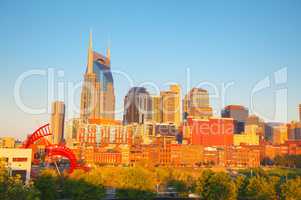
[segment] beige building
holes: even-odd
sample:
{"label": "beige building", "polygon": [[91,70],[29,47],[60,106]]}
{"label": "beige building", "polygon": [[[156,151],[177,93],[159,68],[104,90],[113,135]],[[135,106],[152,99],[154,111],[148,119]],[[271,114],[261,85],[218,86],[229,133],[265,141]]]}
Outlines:
{"label": "beige building", "polygon": [[183,102],[183,114],[184,112],[186,116],[191,116],[194,118],[207,118],[212,116],[212,107],[210,107],[209,100],[209,96],[208,91],[200,88],[192,88],[185,96]]}
{"label": "beige building", "polygon": [[89,119],[114,119],[115,111],[115,99],[114,90],[113,77],[111,72],[110,55],[110,50],[108,47],[106,56],[93,51],[92,44],[92,36],[90,33],[90,39],[88,51],[88,58],[87,67],[86,71],[84,75],[84,82],[82,87],[81,96],[81,111],[80,115],[82,119],[86,121]]}
{"label": "beige building", "polygon": [[75,118],[68,120],[65,124],[65,126],[64,133],[66,141],[66,145],[70,148],[71,148],[77,145],[78,144],[77,139],[78,130],[82,121],[80,118]]}
{"label": "beige building", "polygon": [[52,136],[52,143],[55,144],[59,144],[63,142],[64,138],[64,126],[65,110],[65,106],[64,102],[60,101],[55,101],[54,103],[53,101],[52,107],[51,120],[50,124]]}
{"label": "beige building", "polygon": [[0,148],[15,148],[15,138],[11,137],[1,137],[0,140]]}
{"label": "beige building", "polygon": [[152,107],[152,121],[156,122],[157,123],[163,122],[162,121],[162,112],[161,97],[159,96],[153,96],[151,97]]}
{"label": "beige building", "polygon": [[10,175],[14,176],[16,175],[20,175],[23,181],[30,181],[31,163],[32,149],[28,149],[4,148],[0,148],[0,160],[5,163],[4,164],[9,171]]}
{"label": "beige building", "polygon": [[238,146],[242,144],[253,145],[259,145],[259,137],[260,137],[257,133],[259,127],[256,125],[247,125],[245,128],[245,132],[241,134],[234,134],[233,139],[234,146]]}
{"label": "beige building", "polygon": [[181,90],[179,85],[171,85],[169,90],[167,91],[160,91],[162,110],[162,122],[165,123],[173,123],[179,126],[181,121],[180,94]]}
{"label": "beige building", "polygon": [[203,161],[203,150],[204,150],[203,146],[199,145],[182,145],[178,144],[176,145],[171,145],[171,164],[174,166],[190,167],[194,167],[195,166]]}
{"label": "beige building", "polygon": [[277,145],[285,143],[288,139],[288,129],[286,125],[278,125],[280,126],[273,127],[272,142],[275,145]]}

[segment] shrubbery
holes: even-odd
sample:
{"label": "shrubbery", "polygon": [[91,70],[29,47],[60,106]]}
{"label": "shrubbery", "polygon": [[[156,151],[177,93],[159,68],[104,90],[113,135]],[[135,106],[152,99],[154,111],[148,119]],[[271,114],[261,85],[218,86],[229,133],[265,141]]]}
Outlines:
{"label": "shrubbery", "polygon": [[299,175],[287,176],[288,170],[275,169],[268,171],[262,169],[242,170],[235,174],[230,175],[229,173],[221,172],[214,172],[210,170],[192,169],[151,168],[133,167],[126,168],[116,167],[101,167],[93,169],[89,172],[84,172],[80,170],[75,170],[73,174],[58,176],[54,170],[45,170],[41,172],[39,177],[25,186],[18,177],[8,177],[7,170],[1,167],[0,172],[0,200],[45,200],[68,199],[76,200],[87,199],[91,200],[96,199],[103,199],[105,196],[105,187],[116,188],[116,197],[124,199],[153,199],[156,195],[156,190],[162,191],[169,187],[174,189],[180,197],[187,197],[190,192],[197,194],[203,199],[210,200],[236,200],[247,200],[251,199],[262,200],[272,200],[276,199],[287,200],[293,200],[300,199],[301,195],[301,179]]}

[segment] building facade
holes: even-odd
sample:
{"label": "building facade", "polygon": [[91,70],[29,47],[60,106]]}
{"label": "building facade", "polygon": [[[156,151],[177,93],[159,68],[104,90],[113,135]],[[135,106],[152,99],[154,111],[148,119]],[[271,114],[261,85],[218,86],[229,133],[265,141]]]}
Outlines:
{"label": "building facade", "polygon": [[208,118],[212,116],[212,108],[210,107],[209,100],[209,96],[208,91],[200,88],[192,88],[185,96],[183,102],[183,115],[185,119],[187,117],[185,116],[190,116],[194,118]]}
{"label": "building facade", "polygon": [[152,116],[151,118],[153,122],[160,123],[162,122],[162,105],[161,96],[152,96],[151,99],[151,112]]}
{"label": "building facade", "polygon": [[288,140],[301,140],[301,122],[293,122],[295,121],[292,122],[288,124],[287,123],[288,133]]}
{"label": "building facade", "polygon": [[90,41],[88,51],[88,58],[87,67],[86,71],[84,75],[84,80],[81,93],[81,111],[80,115],[83,120],[102,118],[105,119],[114,119],[115,115],[115,99],[113,77],[111,71],[110,50],[108,47],[106,56],[93,51],[92,44],[92,36],[90,33]]}
{"label": "building facade", "polygon": [[162,108],[161,107],[162,117],[162,122],[165,123],[173,123],[179,126],[181,122],[180,94],[181,90],[179,85],[171,85],[169,90],[167,91],[161,91],[160,94],[161,98],[161,102]]}
{"label": "building facade", "polygon": [[233,119],[229,118],[216,118],[202,119],[198,119],[188,118],[188,122],[189,130],[191,133],[191,144],[195,145],[212,146],[228,146],[233,145],[233,140],[234,128]]}
{"label": "building facade", "polygon": [[141,87],[132,87],[127,94],[124,99],[124,112],[123,123],[126,124],[137,123],[142,124],[146,122],[151,120],[152,113],[151,112],[151,98],[149,94],[145,88]]}
{"label": "building facade", "polygon": [[222,114],[222,117],[227,118],[233,118],[234,120],[234,124],[235,128],[234,133],[238,134],[244,132],[246,120],[247,120],[249,113],[248,109],[245,108],[245,107],[238,105],[230,105],[225,107],[221,114]]}
{"label": "building facade", "polygon": [[275,145],[284,144],[288,139],[288,129],[286,124],[282,124],[284,125],[281,125],[273,127],[272,142]]}
{"label": "building facade", "polygon": [[50,124],[52,136],[52,143],[55,144],[59,144],[63,142],[64,140],[64,130],[65,112],[65,106],[64,102],[60,101],[54,101],[52,105],[51,122]]}
{"label": "building facade", "polygon": [[5,165],[9,171],[9,174],[13,176],[18,175],[16,174],[20,175],[22,180],[25,181],[30,181],[31,169],[32,153],[32,149],[12,148],[0,148],[0,159]]}
{"label": "building facade", "polygon": [[239,146],[244,144],[245,145],[259,145],[260,140],[260,136],[256,133],[258,133],[258,128],[260,128],[256,125],[246,125],[245,128],[245,132],[244,132],[241,134],[234,134],[234,144],[235,146]]}

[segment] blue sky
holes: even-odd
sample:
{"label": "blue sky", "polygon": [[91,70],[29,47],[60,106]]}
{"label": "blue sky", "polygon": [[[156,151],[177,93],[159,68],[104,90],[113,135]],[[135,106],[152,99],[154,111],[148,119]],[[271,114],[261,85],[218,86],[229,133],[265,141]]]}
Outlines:
{"label": "blue sky", "polygon": [[[111,47],[112,70],[121,71],[129,76],[135,86],[148,82],[154,82],[161,89],[166,89],[168,82],[181,83],[184,95],[187,89],[201,82],[207,81],[220,88],[223,83],[234,83],[226,92],[224,104],[241,104],[249,107],[251,90],[257,82],[267,77],[271,77],[271,87],[260,92],[255,98],[256,112],[271,118],[275,112],[275,92],[287,88],[288,96],[288,120],[298,120],[297,106],[301,101],[300,85],[299,81],[301,72],[301,2],[297,0],[289,0],[215,1],[100,1],[82,1],[81,3],[73,1],[1,1],[0,2],[0,64],[2,71],[0,88],[2,96],[0,100],[0,136],[9,135],[22,137],[49,120],[49,113],[36,115],[23,112],[16,104],[14,98],[14,88],[16,80],[22,73],[33,69],[46,70],[50,67],[64,72],[64,77],[56,77],[55,83],[77,82],[82,80],[86,64],[89,30],[93,29],[93,46],[96,51],[104,52],[109,42]],[[46,98],[47,78],[35,76],[25,81],[22,87],[22,98],[25,104],[34,107],[46,107],[48,103]],[[122,108],[123,98],[130,86],[129,82],[119,75],[114,76],[117,100],[117,107]],[[287,68],[287,82],[278,85],[273,83],[274,71]],[[216,98],[211,101],[216,113],[220,112],[221,98]],[[186,75],[187,67],[190,72],[190,80],[188,85]],[[67,118],[72,118],[72,114],[68,113]]]}

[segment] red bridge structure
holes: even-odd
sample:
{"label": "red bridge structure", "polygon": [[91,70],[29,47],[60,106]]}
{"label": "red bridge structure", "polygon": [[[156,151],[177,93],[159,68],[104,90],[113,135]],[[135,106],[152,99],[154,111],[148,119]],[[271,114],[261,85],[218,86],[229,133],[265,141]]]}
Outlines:
{"label": "red bridge structure", "polygon": [[45,124],[36,130],[35,132],[28,136],[24,143],[23,142],[22,148],[31,148],[31,145],[35,143],[37,141],[41,139],[44,139],[46,144],[46,154],[48,157],[61,156],[65,157],[69,159],[70,163],[69,173],[71,173],[77,168],[81,168],[83,167],[79,165],[78,166],[76,157],[72,150],[65,146],[66,145],[53,144],[44,137],[46,137],[52,135],[49,124]]}

